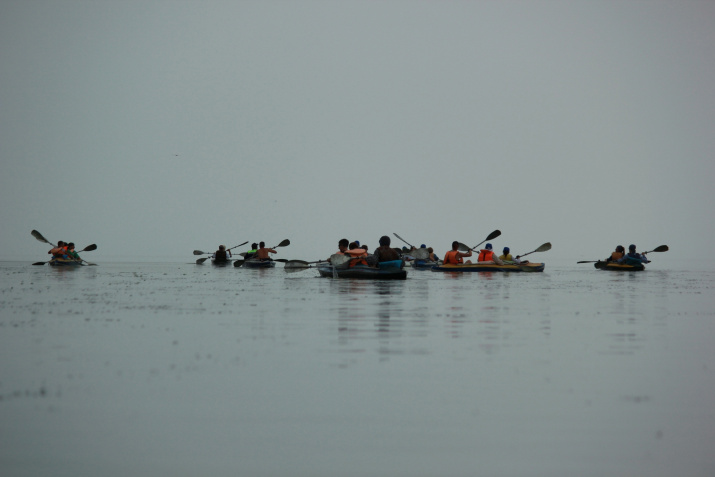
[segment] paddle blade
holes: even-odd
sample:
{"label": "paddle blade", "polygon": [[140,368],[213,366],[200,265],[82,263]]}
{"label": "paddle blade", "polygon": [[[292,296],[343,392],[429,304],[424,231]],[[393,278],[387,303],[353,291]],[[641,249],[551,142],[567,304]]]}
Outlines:
{"label": "paddle blade", "polygon": [[577,264],[588,263],[595,263],[598,261],[578,261]]}
{"label": "paddle blade", "polygon": [[496,230],[489,234],[485,240],[485,241],[492,240],[495,238],[496,238],[501,235],[501,231],[500,230]]}
{"label": "paddle blade", "polygon": [[39,241],[52,245],[49,241],[48,241],[36,230],[32,230],[30,234],[34,237]]}
{"label": "paddle blade", "polygon": [[346,265],[353,258],[347,255],[337,254],[333,254],[335,255],[331,255],[330,260],[331,266],[332,264],[334,268],[340,268]]}
{"label": "paddle blade", "polygon": [[280,247],[284,247],[290,245],[290,243],[289,239],[286,239],[281,242],[281,243],[274,247],[275,248]]}
{"label": "paddle blade", "polygon": [[543,244],[534,251],[535,252],[542,252],[550,250],[552,248],[551,243],[548,242]]}
{"label": "paddle blade", "polygon": [[238,260],[234,261],[234,267],[241,267],[245,262],[245,260]]}
{"label": "paddle blade", "polygon": [[209,257],[204,257],[196,260],[196,264],[203,264]]}
{"label": "paddle blade", "polygon": [[669,247],[666,245],[662,245],[651,251],[654,252],[665,252],[669,250]]}
{"label": "paddle blade", "polygon": [[403,242],[411,247],[412,247],[412,245],[401,237],[396,233],[393,233],[399,240],[403,241]]}
{"label": "paddle blade", "polygon": [[309,263],[305,261],[299,260],[289,260],[291,261],[286,261],[285,264],[284,268],[291,268],[296,269],[303,268],[307,268],[309,267]]}
{"label": "paddle blade", "polygon": [[425,260],[429,258],[429,253],[427,249],[421,248],[415,250],[409,253],[416,259],[421,260]]}
{"label": "paddle blade", "polygon": [[44,265],[49,262],[34,262],[36,263],[31,264],[35,266],[40,265]]}
{"label": "paddle blade", "polygon": [[204,255],[205,253],[205,252],[198,250],[194,250],[193,253],[195,255]]}
{"label": "paddle blade", "polygon": [[82,250],[82,252],[87,251],[92,251],[97,249],[97,245],[96,244],[92,244],[90,245],[89,245]]}
{"label": "paddle blade", "polygon": [[464,244],[460,242],[458,248],[459,251],[462,252],[466,252],[471,250],[469,247]]}

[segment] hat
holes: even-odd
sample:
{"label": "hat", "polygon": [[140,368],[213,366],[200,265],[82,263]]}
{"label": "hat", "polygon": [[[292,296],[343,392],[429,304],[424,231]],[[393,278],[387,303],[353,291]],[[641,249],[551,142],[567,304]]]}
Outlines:
{"label": "hat", "polygon": [[510,252],[510,248],[508,247],[504,247],[503,252],[505,253],[503,254],[508,254]]}
{"label": "hat", "polygon": [[419,248],[426,248],[426,245],[425,244],[421,244],[421,247]]}
{"label": "hat", "polygon": [[354,241],[354,242],[358,247],[360,246],[360,242],[357,240]]}
{"label": "hat", "polygon": [[492,245],[489,243],[487,243],[485,247],[485,249],[490,250],[492,250]]}

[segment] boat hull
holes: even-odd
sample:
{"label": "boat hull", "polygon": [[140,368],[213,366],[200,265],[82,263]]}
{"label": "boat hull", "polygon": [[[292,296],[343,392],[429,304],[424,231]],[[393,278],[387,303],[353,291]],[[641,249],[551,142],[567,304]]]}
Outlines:
{"label": "boat hull", "polygon": [[82,262],[74,260],[64,259],[58,258],[54,258],[49,261],[49,265],[55,267],[76,267],[83,266]]}
{"label": "boat hull", "polygon": [[626,271],[641,271],[645,270],[645,266],[642,264],[621,264],[613,262],[599,261],[594,264],[595,268],[600,270],[619,271],[621,272]]}
{"label": "boat hull", "polygon": [[232,259],[223,260],[219,260],[211,259],[211,264],[219,267],[231,265],[234,260]]}
{"label": "boat hull", "polygon": [[276,262],[271,260],[263,260],[265,261],[257,260],[246,260],[243,264],[243,268],[273,268],[276,266]]}
{"label": "boat hull", "polygon": [[437,266],[441,263],[429,260],[424,260],[416,259],[411,262],[411,267],[417,270],[429,270],[433,268],[431,267]]}
{"label": "boat hull", "polygon": [[359,265],[351,268],[340,268],[334,269],[331,265],[323,264],[316,267],[321,277],[332,278],[337,274],[337,278],[367,279],[390,280],[403,280],[407,278],[407,273],[404,269],[396,268],[376,268]]}
{"label": "boat hull", "polygon": [[444,264],[432,267],[431,270],[437,272],[543,272],[545,265],[544,263],[535,263],[531,262],[519,264],[508,264],[500,265],[493,263],[483,263],[461,264],[456,265],[452,264]]}

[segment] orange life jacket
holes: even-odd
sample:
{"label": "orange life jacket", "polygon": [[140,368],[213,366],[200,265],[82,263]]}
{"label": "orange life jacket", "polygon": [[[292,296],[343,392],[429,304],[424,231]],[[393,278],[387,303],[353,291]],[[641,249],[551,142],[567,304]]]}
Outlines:
{"label": "orange life jacket", "polygon": [[625,253],[613,251],[615,252],[612,252],[610,260],[612,261],[616,261],[624,257],[624,254]]}
{"label": "orange life jacket", "polygon": [[364,257],[367,257],[367,252],[363,249],[357,248],[359,249],[348,250],[343,254],[353,257],[349,262],[348,266],[353,267],[357,265],[363,265],[367,266],[368,264]]}
{"label": "orange life jacket", "polygon": [[492,250],[485,249],[481,249],[478,258],[478,262],[489,261],[493,261],[494,253]]}
{"label": "orange life jacket", "polygon": [[443,262],[445,264],[461,264],[463,263],[463,259],[464,258],[456,256],[459,252],[455,250],[451,250],[446,253]]}

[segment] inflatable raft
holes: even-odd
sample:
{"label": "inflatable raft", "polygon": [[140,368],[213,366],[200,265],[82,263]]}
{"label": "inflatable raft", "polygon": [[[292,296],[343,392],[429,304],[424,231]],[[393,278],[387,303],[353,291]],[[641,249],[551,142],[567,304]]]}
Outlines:
{"label": "inflatable raft", "polygon": [[595,268],[600,270],[621,271],[641,271],[645,270],[645,266],[642,263],[638,264],[620,264],[616,262],[604,261],[599,261],[594,264]]}
{"label": "inflatable raft", "polygon": [[348,268],[334,268],[331,264],[320,264],[316,267],[321,277],[332,278],[372,279],[391,280],[406,280],[407,272],[403,269],[396,267],[374,268],[363,265],[358,265]]}
{"label": "inflatable raft", "polygon": [[546,264],[540,263],[529,262],[518,264],[509,264],[499,265],[493,262],[480,262],[469,264],[444,264],[432,267],[431,270],[437,272],[543,272]]}

